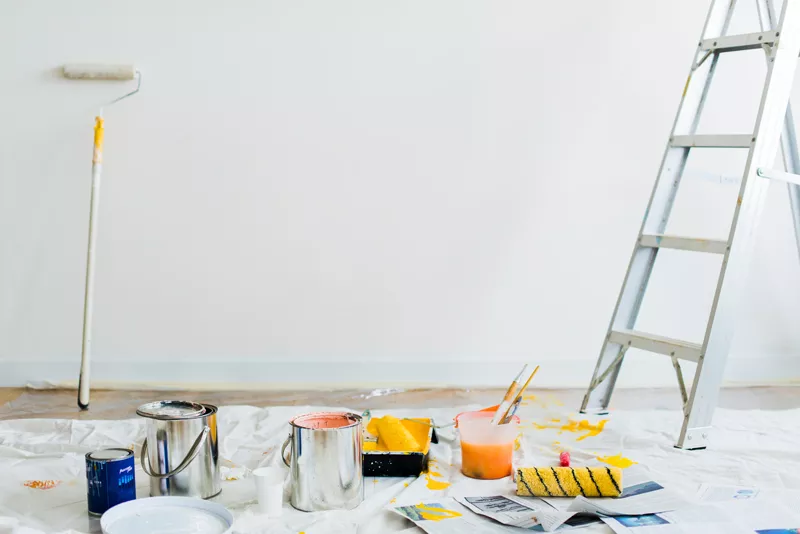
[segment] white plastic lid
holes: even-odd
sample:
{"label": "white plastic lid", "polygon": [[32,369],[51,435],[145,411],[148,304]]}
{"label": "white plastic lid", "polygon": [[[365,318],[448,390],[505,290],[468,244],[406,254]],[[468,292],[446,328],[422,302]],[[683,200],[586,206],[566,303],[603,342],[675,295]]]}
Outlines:
{"label": "white plastic lid", "polygon": [[104,513],[100,521],[102,532],[106,534],[145,534],[149,533],[170,534],[226,534],[232,531],[233,515],[222,505],[200,499],[181,497],[153,497],[129,501],[115,506]]}

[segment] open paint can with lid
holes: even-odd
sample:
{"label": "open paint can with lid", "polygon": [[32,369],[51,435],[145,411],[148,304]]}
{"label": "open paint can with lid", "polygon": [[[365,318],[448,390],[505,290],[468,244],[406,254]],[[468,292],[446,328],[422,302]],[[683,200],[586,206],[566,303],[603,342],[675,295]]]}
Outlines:
{"label": "open paint can with lid", "polygon": [[176,496],[210,498],[221,492],[218,447],[219,438],[216,419],[217,407],[212,405],[183,401],[168,400],[149,403],[138,407],[137,414],[146,418],[146,436],[141,453],[141,466],[150,479],[150,496]]}

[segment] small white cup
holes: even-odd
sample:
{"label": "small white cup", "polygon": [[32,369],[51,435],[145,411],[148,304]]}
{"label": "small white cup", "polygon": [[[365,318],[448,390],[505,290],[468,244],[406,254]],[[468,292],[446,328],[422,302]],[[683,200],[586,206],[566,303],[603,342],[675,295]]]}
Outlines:
{"label": "small white cup", "polygon": [[278,517],[282,514],[283,496],[283,488],[286,477],[286,470],[281,467],[262,467],[251,471],[255,481],[258,503],[258,508],[260,512],[270,517]]}

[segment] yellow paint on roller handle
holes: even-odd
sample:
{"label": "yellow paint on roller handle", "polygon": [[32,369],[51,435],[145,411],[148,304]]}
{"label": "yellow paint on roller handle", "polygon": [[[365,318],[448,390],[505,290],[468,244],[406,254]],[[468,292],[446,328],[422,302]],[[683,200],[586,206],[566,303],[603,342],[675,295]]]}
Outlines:
{"label": "yellow paint on roller handle", "polygon": [[93,163],[96,164],[102,163],[102,155],[104,136],[104,122],[103,118],[98,116],[96,119],[94,130],[94,138]]}

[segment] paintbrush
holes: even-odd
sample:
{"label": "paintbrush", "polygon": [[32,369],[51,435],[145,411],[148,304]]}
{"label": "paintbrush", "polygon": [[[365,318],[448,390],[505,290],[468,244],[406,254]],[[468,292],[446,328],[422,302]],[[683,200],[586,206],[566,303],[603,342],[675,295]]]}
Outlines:
{"label": "paintbrush", "polygon": [[507,411],[511,405],[521,377],[527,369],[527,365],[526,363],[510,385],[503,399],[491,421],[491,425],[497,425],[502,419],[499,415]]}
{"label": "paintbrush", "polygon": [[[509,415],[511,407],[515,404],[517,404],[517,408],[521,402],[523,393],[539,370],[538,364],[522,387],[519,391],[514,401],[505,411],[500,419],[504,424],[510,422],[510,418]],[[508,418],[508,421],[505,420]]]}
{"label": "paintbrush", "polygon": [[502,425],[510,423],[512,419],[516,413],[522,401],[522,397],[520,396],[515,399],[510,408],[507,416],[502,420],[500,424]]}

